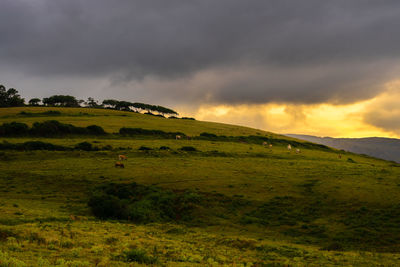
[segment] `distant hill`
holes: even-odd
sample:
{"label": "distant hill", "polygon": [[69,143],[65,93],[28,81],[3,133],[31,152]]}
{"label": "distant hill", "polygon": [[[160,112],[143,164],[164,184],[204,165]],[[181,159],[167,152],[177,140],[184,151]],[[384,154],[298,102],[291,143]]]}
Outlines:
{"label": "distant hill", "polygon": [[390,138],[373,137],[365,138],[341,138],[323,137],[319,137],[307,135],[287,134],[287,136],[325,145],[335,148],[344,150],[360,154],[364,154],[379,158],[393,161],[400,162],[400,139]]}

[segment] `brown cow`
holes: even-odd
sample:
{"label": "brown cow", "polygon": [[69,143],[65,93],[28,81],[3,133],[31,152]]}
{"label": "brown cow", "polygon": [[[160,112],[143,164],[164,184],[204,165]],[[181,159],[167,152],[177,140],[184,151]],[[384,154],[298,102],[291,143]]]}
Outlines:
{"label": "brown cow", "polygon": [[120,161],[125,160],[127,160],[127,156],[123,155],[120,155],[118,156]]}
{"label": "brown cow", "polygon": [[124,168],[124,164],[120,162],[116,162],[115,165],[116,169],[117,167]]}

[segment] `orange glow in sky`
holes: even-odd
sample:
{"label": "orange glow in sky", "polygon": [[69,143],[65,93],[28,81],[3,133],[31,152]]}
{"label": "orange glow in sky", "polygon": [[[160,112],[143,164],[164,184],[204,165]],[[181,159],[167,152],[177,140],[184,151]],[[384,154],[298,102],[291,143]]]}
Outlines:
{"label": "orange glow in sky", "polygon": [[275,103],[252,105],[203,105],[197,110],[189,113],[199,120],[220,122],[225,123],[242,125],[278,133],[285,133],[306,134],[320,136],[343,137],[369,137],[374,136],[400,138],[400,82],[396,81],[387,84],[384,92],[371,99],[350,104],[344,105],[334,105],[329,103],[310,105],[280,104]]}

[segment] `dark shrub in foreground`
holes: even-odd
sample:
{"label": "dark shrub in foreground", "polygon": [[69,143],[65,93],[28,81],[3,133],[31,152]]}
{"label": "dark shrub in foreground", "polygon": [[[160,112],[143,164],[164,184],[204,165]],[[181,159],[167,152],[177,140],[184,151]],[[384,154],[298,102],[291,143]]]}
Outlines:
{"label": "dark shrub in foreground", "polygon": [[139,223],[143,223],[167,221],[171,221],[189,218],[194,205],[200,201],[200,196],[190,192],[175,192],[157,187],[140,185],[135,183],[129,184],[113,184],[111,183],[97,188],[90,198],[88,204],[95,216],[102,219],[123,219],[133,221]]}

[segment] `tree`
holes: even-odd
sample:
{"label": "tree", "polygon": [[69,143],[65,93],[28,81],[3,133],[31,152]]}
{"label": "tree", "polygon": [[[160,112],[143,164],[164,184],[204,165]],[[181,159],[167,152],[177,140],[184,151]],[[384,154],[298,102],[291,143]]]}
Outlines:
{"label": "tree", "polygon": [[31,99],[30,99],[28,103],[29,103],[30,106],[39,106],[39,103],[42,101],[38,98],[33,98]]}
{"label": "tree", "polygon": [[126,111],[131,111],[130,106],[131,108],[132,104],[131,102],[123,101],[118,101],[118,102],[115,107],[116,109]]}
{"label": "tree", "polygon": [[96,100],[93,99],[95,98],[89,97],[86,103],[87,103],[88,107],[95,108],[97,108],[101,106],[101,104],[100,106]]}
{"label": "tree", "polygon": [[20,97],[17,90],[13,88],[9,88],[7,91],[5,87],[6,86],[0,85],[0,107],[8,107],[23,106],[24,104],[24,99]]}
{"label": "tree", "polygon": [[118,103],[119,101],[112,99],[107,99],[102,102],[103,106],[105,106],[107,108],[112,108],[114,109]]}
{"label": "tree", "polygon": [[72,107],[78,107],[80,106],[78,101],[75,97],[67,95],[54,95],[48,98],[44,98],[42,101],[44,105],[49,106],[53,106]]}

